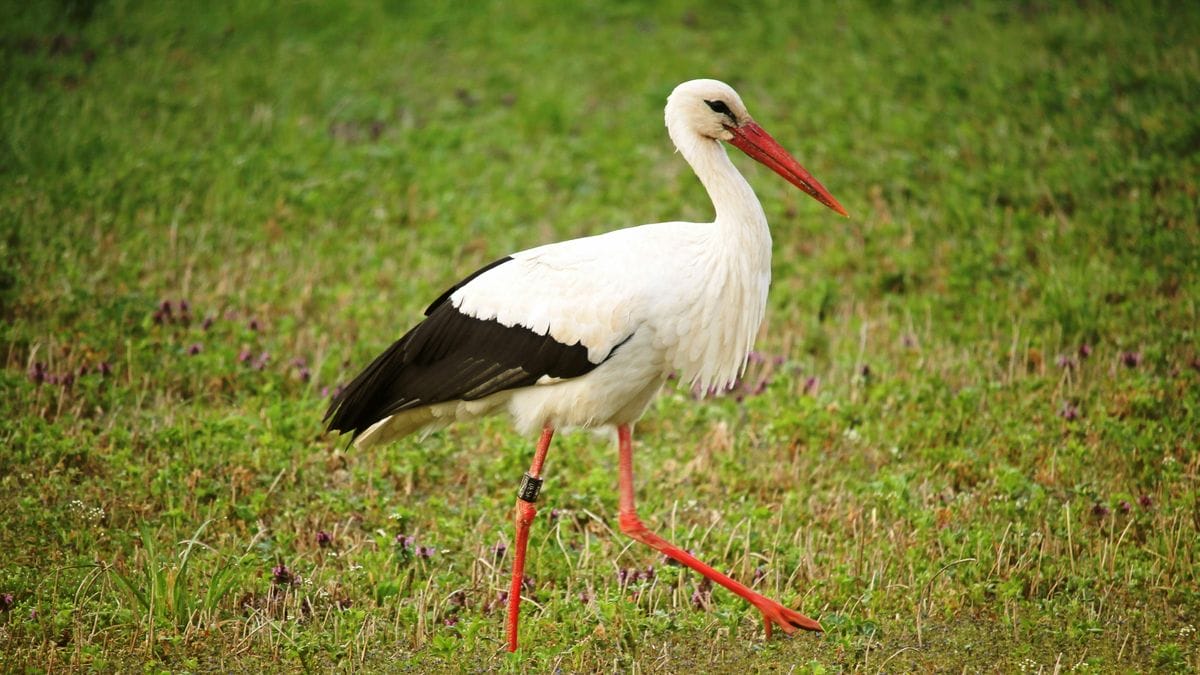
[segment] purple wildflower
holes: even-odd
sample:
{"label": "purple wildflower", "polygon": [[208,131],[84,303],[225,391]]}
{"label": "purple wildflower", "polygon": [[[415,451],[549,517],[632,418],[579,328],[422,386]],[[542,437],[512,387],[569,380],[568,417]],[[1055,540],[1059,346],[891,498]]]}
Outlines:
{"label": "purple wildflower", "polygon": [[415,537],[413,536],[401,534],[397,534],[395,538],[395,542],[404,552],[412,549],[415,542]]}
{"label": "purple wildflower", "polygon": [[1087,343],[1084,343],[1079,346],[1077,351],[1078,355],[1082,359],[1086,359],[1090,357],[1093,351],[1093,349],[1091,345]]}
{"label": "purple wildflower", "polygon": [[1093,506],[1092,513],[1096,518],[1102,519],[1110,514],[1110,510],[1107,506],[1102,503],[1097,503]]}
{"label": "purple wildflower", "polygon": [[871,378],[872,372],[869,365],[863,364],[860,369],[860,375],[863,380],[867,380]]}
{"label": "purple wildflower", "polygon": [[644,580],[651,581],[655,579],[656,573],[655,567],[652,565],[648,565],[646,569],[639,574],[640,578]]}
{"label": "purple wildflower", "polygon": [[255,318],[251,318],[248,323],[248,329],[254,332],[259,332],[260,326],[259,321]]}
{"label": "purple wildflower", "polygon": [[4,593],[0,595],[0,611],[7,611],[11,610],[15,603],[14,597],[12,593]]}
{"label": "purple wildflower", "polygon": [[270,359],[269,352],[263,351],[254,361],[252,365],[255,370],[263,370],[266,366]]}
{"label": "purple wildflower", "polygon": [[468,599],[466,594],[463,590],[458,590],[452,593],[451,593],[447,600],[450,605],[456,607],[468,607]]}
{"label": "purple wildflower", "polygon": [[757,585],[766,575],[766,569],[762,566],[758,566],[754,571],[752,585]]}
{"label": "purple wildflower", "polygon": [[703,610],[707,608],[711,601],[712,583],[707,577],[703,577],[699,582],[691,597],[691,601],[694,607],[699,610]]}
{"label": "purple wildflower", "polygon": [[1144,494],[1139,497],[1138,502],[1140,506],[1144,509],[1150,509],[1153,505],[1153,500],[1148,494]]}
{"label": "purple wildflower", "polygon": [[590,603],[592,599],[589,593],[585,591],[581,591],[578,596],[581,603],[586,605]]}
{"label": "purple wildflower", "polygon": [[251,351],[247,348],[243,348],[239,353],[237,359],[238,362],[244,364],[250,362],[253,357]]}
{"label": "purple wildflower", "polygon": [[1056,364],[1060,369],[1071,370],[1075,368],[1077,364],[1075,360],[1072,356],[1065,354],[1057,356]]}
{"label": "purple wildflower", "polygon": [[74,385],[75,379],[75,375],[72,373],[67,373],[59,376],[59,382],[64,388],[68,388]]}
{"label": "purple wildflower", "polygon": [[1121,358],[1122,364],[1129,368],[1134,368],[1140,365],[1142,361],[1142,355],[1140,352],[1130,351],[1122,352]]}
{"label": "purple wildflower", "polygon": [[456,591],[451,593],[450,592],[450,597],[446,598],[446,604],[450,604],[450,607],[461,608],[467,608],[467,594],[462,591]]}
{"label": "purple wildflower", "polygon": [[763,354],[756,350],[751,350],[747,356],[747,363],[752,364],[760,364],[765,362],[765,358]]}
{"label": "purple wildflower", "polygon": [[275,585],[281,586],[297,584],[301,581],[300,577],[292,572],[286,565],[281,563],[272,568],[272,580]]}
{"label": "purple wildflower", "polygon": [[47,368],[45,364],[41,362],[36,362],[29,368],[28,378],[36,384],[40,384],[46,381],[48,376]]}
{"label": "purple wildflower", "polygon": [[322,530],[317,532],[315,537],[317,545],[323,548],[327,548],[332,544],[333,538],[332,534],[326,531]]}
{"label": "purple wildflower", "polygon": [[76,376],[81,378],[85,376],[90,372],[88,366],[85,364],[79,367],[76,372]]}
{"label": "purple wildflower", "polygon": [[803,393],[807,395],[815,395],[820,385],[820,381],[818,377],[814,376],[809,376],[805,381],[803,388]]}
{"label": "purple wildflower", "polygon": [[1072,403],[1068,401],[1064,402],[1058,413],[1058,415],[1067,421],[1076,421],[1080,416],[1080,410]]}
{"label": "purple wildflower", "polygon": [[532,592],[535,587],[535,580],[531,576],[523,574],[521,584],[520,586],[523,592]]}
{"label": "purple wildflower", "polygon": [[496,544],[491,548],[491,552],[494,559],[498,561],[502,559],[506,555],[507,547],[505,543],[501,541]]}
{"label": "purple wildflower", "polygon": [[311,373],[307,367],[301,367],[298,372],[298,377],[302,382],[307,383],[311,380]]}
{"label": "purple wildflower", "polygon": [[107,361],[101,361],[98,367],[98,371],[102,376],[106,376],[112,374],[112,367]]}
{"label": "purple wildflower", "polygon": [[503,607],[506,605],[509,599],[509,595],[508,591],[500,591],[493,600],[488,603],[485,607],[485,611],[489,613],[495,609]]}
{"label": "purple wildflower", "polygon": [[164,299],[160,304],[158,310],[164,318],[168,319],[172,317],[173,312],[172,303],[168,300]]}
{"label": "purple wildflower", "polygon": [[188,347],[188,354],[193,356],[199,354],[202,350],[202,345],[199,343],[194,343]]}
{"label": "purple wildflower", "polygon": [[416,556],[425,559],[429,559],[433,557],[436,552],[435,548],[431,546],[427,547],[416,547]]}
{"label": "purple wildflower", "polygon": [[448,627],[455,627],[458,622],[458,618],[455,614],[447,617],[444,621],[444,625]]}
{"label": "purple wildflower", "polygon": [[190,305],[186,299],[181,299],[178,304],[179,309],[182,314],[186,314],[190,312]]}
{"label": "purple wildflower", "polygon": [[617,574],[618,582],[619,586],[624,587],[628,584],[630,574],[631,570],[627,568],[620,568]]}
{"label": "purple wildflower", "polygon": [[1122,514],[1126,514],[1130,513],[1132,509],[1132,505],[1127,500],[1122,500],[1119,505],[1119,509]]}
{"label": "purple wildflower", "polygon": [[202,330],[207,331],[213,326],[215,321],[215,320],[212,314],[206,316],[202,322],[201,326]]}

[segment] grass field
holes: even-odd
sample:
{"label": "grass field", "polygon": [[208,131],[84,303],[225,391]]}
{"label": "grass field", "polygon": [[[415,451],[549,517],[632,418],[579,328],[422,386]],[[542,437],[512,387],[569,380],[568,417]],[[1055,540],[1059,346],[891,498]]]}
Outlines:
{"label": "grass field", "polygon": [[[297,2],[3,2],[0,37],[0,671],[500,670],[517,672],[1196,671],[1200,663],[1200,7],[1194,3],[787,3],[535,3]],[[520,653],[503,653],[502,593],[507,587],[513,494],[534,444],[494,418],[360,454],[320,429],[329,393],[418,319],[425,304],[464,274],[515,249],[645,222],[712,217],[705,193],[665,138],[661,107],[675,83],[700,76],[724,79],[738,88],[751,111],[852,213],[844,220],[740,155],[774,228],[774,286],[757,353],[741,390],[699,402],[686,390],[666,390],[638,428],[639,508],[646,523],[740,580],[821,620],[828,632],[765,640],[756,611],[616,532],[616,452],[609,436],[563,435],[553,449],[533,538]]]}

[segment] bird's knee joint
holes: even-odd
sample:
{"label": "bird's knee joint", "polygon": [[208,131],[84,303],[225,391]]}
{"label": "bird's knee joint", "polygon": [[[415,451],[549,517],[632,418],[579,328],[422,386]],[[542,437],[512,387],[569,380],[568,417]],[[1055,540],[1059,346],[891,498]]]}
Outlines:
{"label": "bird's knee joint", "polygon": [[619,523],[621,531],[625,534],[632,536],[643,532],[647,529],[635,513],[622,513],[619,517]]}

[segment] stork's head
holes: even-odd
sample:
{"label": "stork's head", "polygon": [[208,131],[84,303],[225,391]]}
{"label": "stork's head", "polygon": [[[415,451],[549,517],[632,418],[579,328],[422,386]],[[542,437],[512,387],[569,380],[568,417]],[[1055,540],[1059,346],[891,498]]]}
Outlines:
{"label": "stork's head", "polygon": [[732,87],[718,80],[698,79],[682,83],[675,88],[668,98],[666,116],[668,127],[679,125],[701,136],[722,141],[731,141],[733,137],[731,129],[751,120],[740,97]]}
{"label": "stork's head", "polygon": [[844,216],[848,213],[827,190],[764,130],[751,118],[737,92],[726,83],[710,79],[698,79],[685,82],[677,86],[668,98],[665,114],[666,124],[677,145],[682,134],[729,143],[771,169],[823,204]]}

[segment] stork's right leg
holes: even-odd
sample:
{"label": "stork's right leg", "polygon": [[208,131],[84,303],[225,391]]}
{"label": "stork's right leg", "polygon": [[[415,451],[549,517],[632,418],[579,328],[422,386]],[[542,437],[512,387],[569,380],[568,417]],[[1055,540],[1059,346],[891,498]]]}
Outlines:
{"label": "stork's right leg", "polygon": [[819,623],[752,590],[710,567],[687,552],[671,544],[646,528],[637,515],[635,505],[632,466],[632,449],[631,430],[629,425],[620,425],[618,429],[619,453],[619,519],[621,530],[633,539],[649,545],[675,560],[699,572],[709,579],[718,583],[747,600],[762,612],[767,637],[771,636],[773,624],[778,624],[786,633],[792,633],[799,629],[823,631]]}
{"label": "stork's right leg", "polygon": [[547,425],[543,430],[529,471],[522,480],[515,511],[516,533],[515,537],[513,571],[510,586],[507,622],[508,642],[508,651],[513,652],[517,650],[520,596],[524,575],[525,557],[530,527],[536,514],[535,504],[541,484],[541,474],[543,465],[553,434],[553,429]]}

